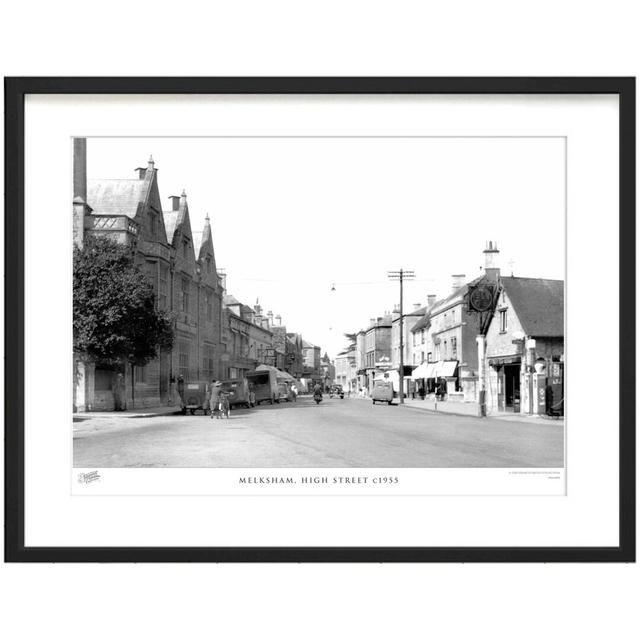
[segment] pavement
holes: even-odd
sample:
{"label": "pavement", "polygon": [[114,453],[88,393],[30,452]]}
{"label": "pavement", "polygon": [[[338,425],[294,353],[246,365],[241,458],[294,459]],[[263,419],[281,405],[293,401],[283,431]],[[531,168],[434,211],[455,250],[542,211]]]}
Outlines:
{"label": "pavement", "polygon": [[169,415],[176,415],[180,413],[180,409],[175,406],[160,406],[156,407],[152,407],[121,411],[103,412],[83,412],[74,414],[74,422],[80,422],[89,419],[98,418],[102,418],[110,416],[125,418],[136,418],[155,417]]}
{"label": "pavement", "polygon": [[165,412],[161,415],[142,413],[77,414],[73,432],[74,467],[226,467],[241,468],[298,467],[305,468],[340,467],[498,467],[563,467],[564,429],[562,423],[539,420],[522,420],[453,415],[417,408],[412,404],[375,405],[353,398],[329,399],[327,395],[319,406],[308,396],[300,396],[297,403],[265,405],[251,409],[232,409],[230,419],[214,419],[201,415],[191,416]]}

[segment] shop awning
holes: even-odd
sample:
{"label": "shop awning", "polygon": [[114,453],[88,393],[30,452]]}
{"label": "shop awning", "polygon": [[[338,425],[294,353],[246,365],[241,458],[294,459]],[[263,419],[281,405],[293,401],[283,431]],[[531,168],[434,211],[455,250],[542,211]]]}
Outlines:
{"label": "shop awning", "polygon": [[268,365],[262,364],[258,366],[257,365],[256,370],[270,370],[276,372],[276,378],[279,380],[291,381],[296,382],[296,379],[287,372],[281,370],[275,367]]}
{"label": "shop awning", "polygon": [[450,377],[454,376],[458,363],[457,359],[456,361],[440,361],[433,363],[423,363],[414,370],[411,376],[414,379],[427,378]]}
{"label": "shop awning", "polygon": [[451,377],[455,375],[455,371],[459,362],[457,361],[443,361],[440,363],[441,365],[439,376],[442,377]]}
{"label": "shop awning", "polygon": [[413,371],[411,375],[412,380],[430,377],[428,374],[429,369],[432,365],[432,363],[423,362],[423,363],[417,366]]}

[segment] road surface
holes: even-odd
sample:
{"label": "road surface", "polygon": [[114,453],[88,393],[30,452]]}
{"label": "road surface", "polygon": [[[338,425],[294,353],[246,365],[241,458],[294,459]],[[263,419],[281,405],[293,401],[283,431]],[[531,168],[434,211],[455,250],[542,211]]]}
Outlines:
{"label": "road surface", "polygon": [[83,420],[81,414],[74,420],[74,467],[114,467],[370,467],[495,467],[563,467],[563,424],[540,419],[529,422],[450,415],[395,404],[390,406],[355,398],[329,399],[326,395],[321,405],[316,405],[310,397],[300,397],[296,403],[232,410],[230,420],[211,419],[202,415],[190,416],[175,415],[133,418],[114,415]]}

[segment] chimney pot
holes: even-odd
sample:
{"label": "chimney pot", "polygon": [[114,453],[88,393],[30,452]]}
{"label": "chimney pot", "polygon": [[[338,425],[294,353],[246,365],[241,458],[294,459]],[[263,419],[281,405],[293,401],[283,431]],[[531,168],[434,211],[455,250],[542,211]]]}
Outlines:
{"label": "chimney pot", "polygon": [[455,274],[453,275],[452,276],[452,292],[454,292],[461,288],[464,284],[465,276],[466,278],[465,274]]}

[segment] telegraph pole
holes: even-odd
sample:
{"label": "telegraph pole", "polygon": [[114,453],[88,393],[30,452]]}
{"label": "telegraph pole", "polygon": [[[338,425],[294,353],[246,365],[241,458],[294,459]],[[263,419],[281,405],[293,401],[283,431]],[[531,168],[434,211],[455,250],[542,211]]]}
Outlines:
{"label": "telegraph pole", "polygon": [[404,330],[403,297],[403,280],[411,280],[415,278],[415,272],[401,269],[398,271],[388,271],[388,278],[391,280],[395,280],[399,281],[400,287],[400,352],[399,379],[399,403],[404,404]]}

